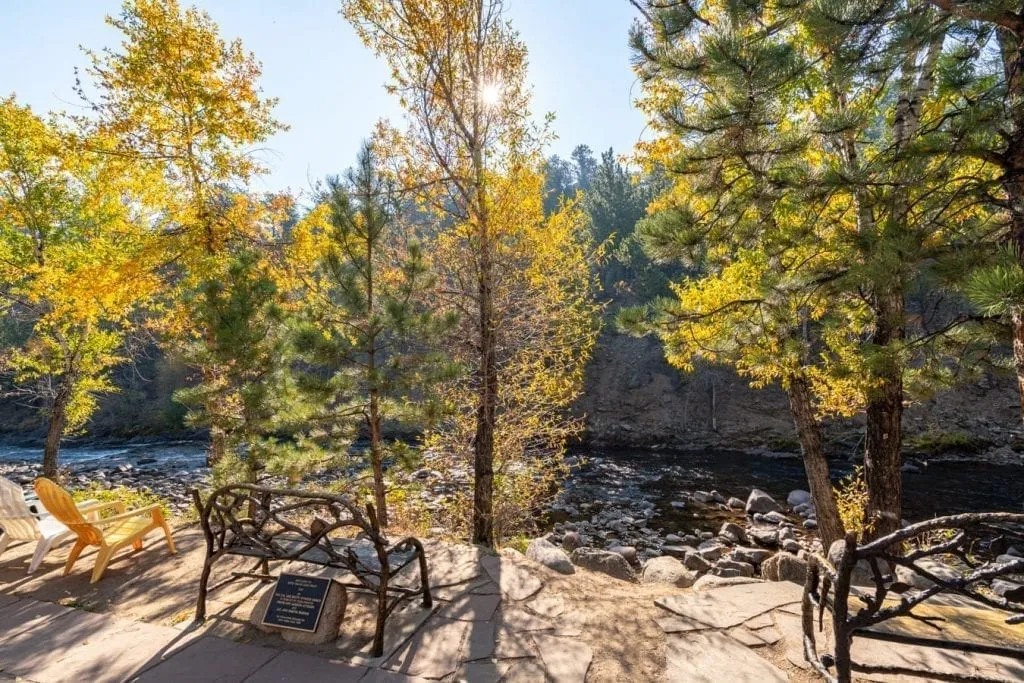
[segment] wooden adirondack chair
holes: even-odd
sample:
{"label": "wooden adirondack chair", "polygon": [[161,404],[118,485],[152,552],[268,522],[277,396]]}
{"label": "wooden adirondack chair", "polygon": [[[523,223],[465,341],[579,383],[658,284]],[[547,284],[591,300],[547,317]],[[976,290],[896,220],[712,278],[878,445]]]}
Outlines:
{"label": "wooden adirondack chair", "polygon": [[98,583],[114,554],[119,550],[129,545],[139,550],[143,547],[142,538],[151,531],[162,529],[171,554],[176,552],[170,529],[165,521],[159,503],[126,512],[122,503],[119,514],[97,521],[87,521],[76,507],[70,495],[55,483],[45,478],[38,478],[33,485],[43,505],[55,518],[77,535],[77,541],[70,552],[63,574],[68,575],[81,553],[88,545],[99,547],[90,583]]}
{"label": "wooden adirondack chair", "polygon": [[[28,569],[29,574],[33,573],[39,566],[47,553],[54,547],[74,535],[71,530],[52,516],[45,515],[40,519],[30,510],[21,487],[5,478],[0,477],[0,544],[0,555],[4,552],[11,541],[36,542],[36,548]],[[109,503],[100,503],[96,501],[87,501],[76,506],[82,515],[95,515],[112,505]]]}

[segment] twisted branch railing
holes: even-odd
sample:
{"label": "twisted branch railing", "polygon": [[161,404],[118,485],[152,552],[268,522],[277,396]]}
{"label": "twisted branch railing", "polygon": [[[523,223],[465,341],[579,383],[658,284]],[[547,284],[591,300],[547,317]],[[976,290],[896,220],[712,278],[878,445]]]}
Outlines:
{"label": "twisted branch railing", "polygon": [[[203,502],[198,490],[191,491],[206,542],[206,555],[200,581],[195,620],[205,621],[207,593],[241,577],[273,581],[269,565],[271,561],[299,561],[348,571],[357,582],[342,585],[376,594],[377,614],[372,656],[382,656],[385,621],[402,600],[422,595],[424,608],[432,605],[426,558],[422,544],[416,538],[406,538],[390,546],[381,532],[373,505],[365,505],[365,515],[349,497],[329,493],[267,488],[251,484],[233,484],[217,489]],[[257,563],[250,572],[233,572],[231,578],[212,587],[208,586],[213,564],[226,554],[256,557]],[[391,580],[414,561],[419,563],[419,586],[395,585]],[[331,536],[340,531],[357,532],[358,539]]]}
{"label": "twisted branch railing", "polygon": [[[1000,562],[995,559],[1008,540],[1024,541],[1024,514],[1006,513],[971,513],[938,518],[908,526],[863,545],[858,545],[854,534],[847,534],[836,565],[820,554],[810,555],[803,596],[802,619],[805,658],[828,683],[849,683],[853,672],[922,675],[920,671],[898,666],[867,666],[851,661],[852,637],[857,636],[915,645],[1024,658],[1024,649],[995,644],[942,639],[871,630],[884,621],[903,617],[917,620],[935,627],[936,618],[915,614],[913,610],[935,596],[945,593],[959,594],[985,606],[1013,613],[1005,620],[1009,624],[1024,623],[1024,603],[1001,597],[986,588],[996,578],[1024,572],[1024,557]],[[835,642],[834,653],[818,654],[814,629],[821,632],[825,611],[830,611]],[[921,559],[954,556],[959,569],[954,576],[940,575],[921,565]],[[896,567],[904,567],[932,584],[918,591],[896,580],[894,575]],[[870,580],[867,592],[852,592],[852,577],[857,569],[869,571]],[[929,672],[930,679],[958,681],[980,681],[985,679],[966,672],[954,675]],[[862,607],[851,606],[851,597],[862,602]]]}

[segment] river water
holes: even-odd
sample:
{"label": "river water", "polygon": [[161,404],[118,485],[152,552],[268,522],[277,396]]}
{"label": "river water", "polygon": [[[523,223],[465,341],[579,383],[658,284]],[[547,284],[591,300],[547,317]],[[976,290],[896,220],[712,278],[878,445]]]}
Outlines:
{"label": "river water", "polygon": [[[573,473],[565,486],[576,500],[631,503],[642,499],[653,501],[661,517],[670,518],[679,515],[670,504],[685,492],[714,489],[726,496],[746,498],[751,488],[759,487],[782,501],[791,489],[807,489],[802,463],[798,457],[769,457],[725,450],[678,451],[624,449],[575,451],[584,464]],[[916,473],[904,473],[905,517],[914,520],[940,515],[979,511],[1024,512],[1024,466],[957,462],[932,462]],[[143,465],[170,473],[202,467],[205,459],[204,444],[192,441],[155,441],[108,445],[64,447],[61,453],[62,464],[78,471],[115,467],[121,464]],[[0,463],[39,462],[40,448],[0,445]],[[833,477],[844,476],[853,468],[848,462],[838,462],[833,465]]]}

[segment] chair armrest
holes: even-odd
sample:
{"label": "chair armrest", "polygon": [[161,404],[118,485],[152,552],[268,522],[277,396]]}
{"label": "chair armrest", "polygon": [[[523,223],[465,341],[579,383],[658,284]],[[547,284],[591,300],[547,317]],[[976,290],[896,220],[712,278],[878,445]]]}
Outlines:
{"label": "chair armrest", "polygon": [[119,513],[125,513],[125,505],[120,501],[109,501],[105,502],[93,501],[85,501],[77,506],[80,513],[84,516],[91,514],[98,514],[108,509],[112,509]]}
{"label": "chair armrest", "polygon": [[151,515],[155,513],[162,515],[161,504],[153,504],[148,506],[131,510],[123,513],[108,517],[93,523],[94,526],[103,526],[113,522],[140,516]]}

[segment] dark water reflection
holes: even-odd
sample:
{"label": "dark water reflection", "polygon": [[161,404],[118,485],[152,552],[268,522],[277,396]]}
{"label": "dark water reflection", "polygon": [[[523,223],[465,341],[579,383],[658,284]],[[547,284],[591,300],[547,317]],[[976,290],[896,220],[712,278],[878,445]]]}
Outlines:
{"label": "dark water reflection", "polygon": [[[715,489],[727,497],[734,496],[745,499],[752,487],[762,488],[783,502],[790,490],[808,488],[802,462],[798,457],[775,458],[730,451],[660,451],[624,449],[579,452],[587,461],[568,484],[575,499],[628,503],[640,498],[653,501],[662,519],[680,516],[669,504],[684,492]],[[955,513],[987,511],[1024,511],[1024,466],[999,464],[939,462],[922,467],[919,473],[904,473],[904,517],[913,520]],[[854,467],[848,462],[834,462],[831,470],[836,480],[850,473]]]}

